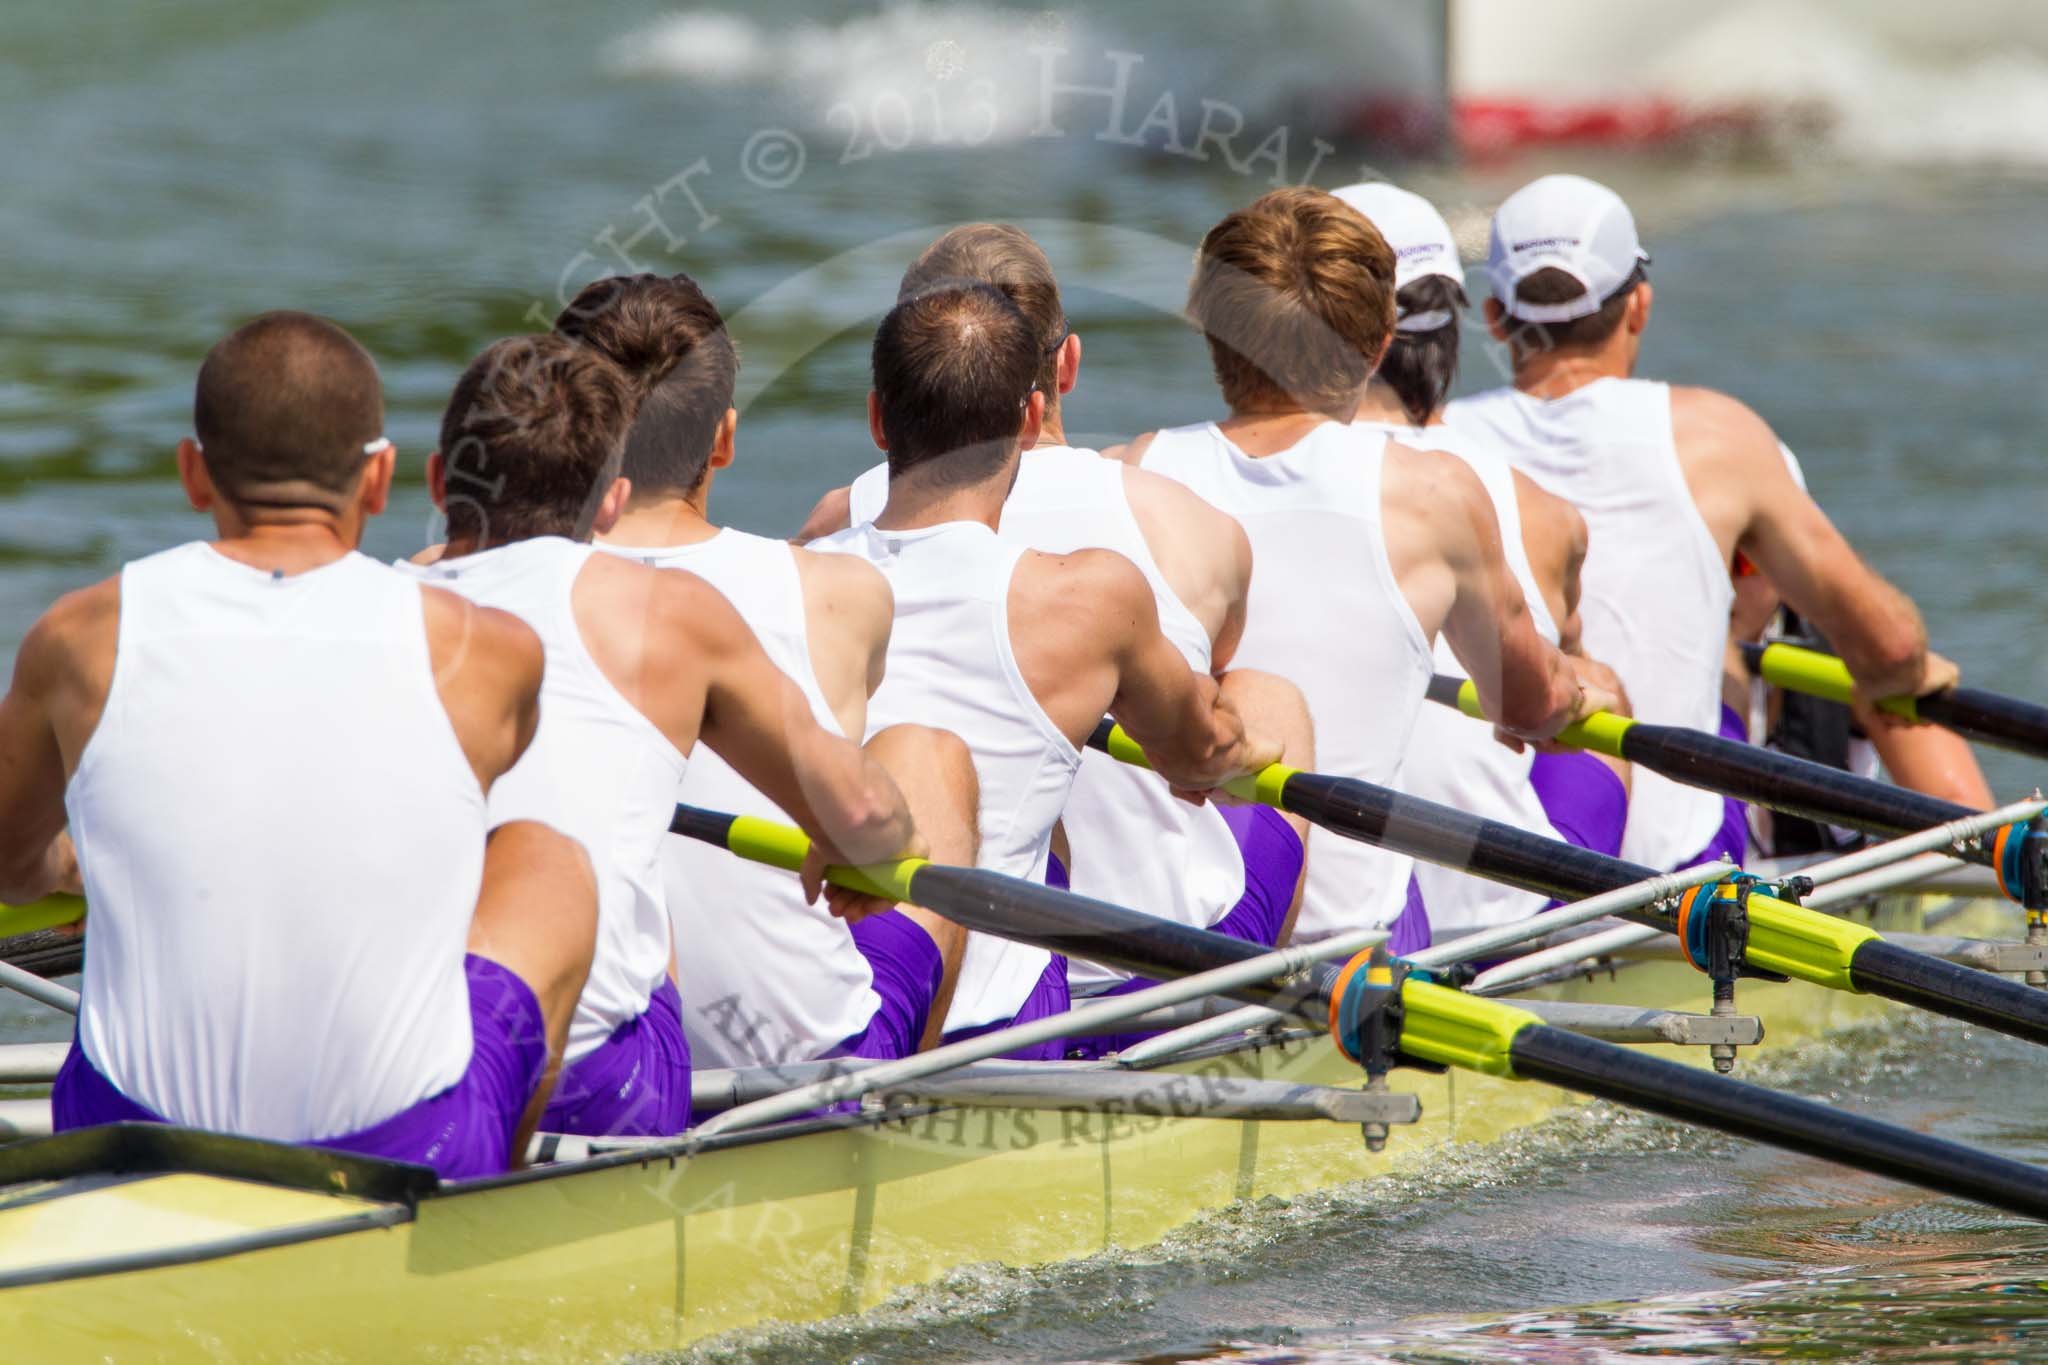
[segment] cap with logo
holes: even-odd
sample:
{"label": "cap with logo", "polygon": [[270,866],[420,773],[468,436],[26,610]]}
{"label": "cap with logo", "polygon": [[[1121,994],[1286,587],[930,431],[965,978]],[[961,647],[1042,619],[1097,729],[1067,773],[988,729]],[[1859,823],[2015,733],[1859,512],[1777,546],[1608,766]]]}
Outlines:
{"label": "cap with logo", "polygon": [[[1523,321],[1542,323],[1567,322],[1596,313],[1651,257],[1641,246],[1633,216],[1624,201],[1613,190],[1582,176],[1559,174],[1539,178],[1507,197],[1492,218],[1488,264],[1494,295],[1508,314]],[[1534,303],[1516,299],[1517,285],[1542,269],[1559,269],[1582,284],[1584,294],[1562,302]]]}
{"label": "cap with logo", "polygon": [[[1373,223],[1396,256],[1396,291],[1417,280],[1438,275],[1463,285],[1462,271],[1454,238],[1442,215],[1425,198],[1386,182],[1368,182],[1345,187],[1332,192]],[[1397,317],[1397,329],[1404,332],[1427,332],[1449,325],[1455,318],[1450,310],[1436,309],[1412,313],[1404,311]]]}

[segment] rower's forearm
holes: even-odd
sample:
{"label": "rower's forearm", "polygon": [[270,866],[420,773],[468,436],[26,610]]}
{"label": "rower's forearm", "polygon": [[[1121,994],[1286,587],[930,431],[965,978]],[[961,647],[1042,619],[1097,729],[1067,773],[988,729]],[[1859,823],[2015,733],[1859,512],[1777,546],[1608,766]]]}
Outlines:
{"label": "rower's forearm", "polygon": [[877,863],[901,856],[914,845],[915,827],[910,809],[894,779],[881,764],[863,753],[858,776],[836,803],[832,828],[834,845],[855,863]]}
{"label": "rower's forearm", "polygon": [[1583,689],[1564,654],[1552,648],[1539,670],[1532,669],[1529,685],[1517,687],[1504,677],[1501,697],[1487,710],[1504,730],[1532,739],[1550,739],[1580,716]]}

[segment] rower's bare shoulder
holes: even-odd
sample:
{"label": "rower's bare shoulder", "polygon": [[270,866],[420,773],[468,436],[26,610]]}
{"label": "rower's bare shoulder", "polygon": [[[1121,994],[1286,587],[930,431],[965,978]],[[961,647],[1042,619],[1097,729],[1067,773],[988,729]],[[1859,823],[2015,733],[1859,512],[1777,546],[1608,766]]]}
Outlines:
{"label": "rower's bare shoulder", "polygon": [[115,659],[120,607],[120,579],[117,575],[59,597],[28,630],[16,654],[15,685],[42,694],[70,679],[97,685],[103,690],[110,683]]}
{"label": "rower's bare shoulder", "polygon": [[420,584],[422,606],[431,657],[437,677],[446,678],[458,674],[504,681],[518,691],[537,691],[544,671],[544,651],[538,636],[524,621],[510,612],[480,605],[453,591],[429,584]]}
{"label": "rower's bare shoulder", "polygon": [[1108,618],[1130,616],[1138,604],[1152,605],[1152,589],[1141,571],[1125,556],[1109,549],[1090,548],[1059,555],[1033,551],[1026,553],[1012,591],[1013,601],[1021,595],[1024,606],[1057,618],[1062,632],[1083,633]]}
{"label": "rower's bare shoulder", "polygon": [[1120,462],[1134,467],[1140,465],[1144,455],[1158,434],[1156,430],[1141,435],[1126,443],[1103,448],[1099,453],[1103,458]]}
{"label": "rower's bare shoulder", "polygon": [[1742,460],[1767,458],[1782,465],[1777,436],[1765,420],[1749,406],[1730,395],[1704,387],[1672,385],[1670,399],[1674,443],[1682,459],[1690,461],[1700,458]]}
{"label": "rower's bare shoulder", "polygon": [[1415,511],[1433,519],[1448,509],[1466,511],[1483,505],[1491,516],[1491,503],[1476,472],[1460,458],[1444,451],[1415,448],[1390,440],[1384,447],[1382,458],[1382,501],[1391,507]]}
{"label": "rower's bare shoulder", "polygon": [[814,621],[844,622],[863,632],[881,631],[885,636],[894,614],[893,593],[885,576],[872,564],[854,555],[820,552],[792,546],[808,616]]}

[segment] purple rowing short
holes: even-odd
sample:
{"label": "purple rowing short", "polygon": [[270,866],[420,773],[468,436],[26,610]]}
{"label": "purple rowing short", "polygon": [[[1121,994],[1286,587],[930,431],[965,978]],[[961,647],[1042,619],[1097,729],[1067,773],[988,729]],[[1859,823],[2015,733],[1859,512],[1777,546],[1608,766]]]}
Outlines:
{"label": "purple rowing short", "polygon": [[1599,757],[1583,751],[1536,754],[1529,779],[1550,823],[1560,837],[1577,846],[1615,857],[1619,856],[1628,813],[1628,795],[1620,776]]}
{"label": "purple rowing short", "polygon": [[899,911],[890,910],[863,919],[849,927],[856,947],[869,964],[880,1003],[865,1029],[836,1046],[825,1056],[897,1059],[916,1053],[928,1022],[931,1006],[943,982],[943,958],[924,928]]}
{"label": "purple rowing short", "polygon": [[[1067,980],[1067,962],[1066,957],[1054,954],[1028,997],[1013,1018],[949,1032],[943,1035],[942,1042],[948,1044],[974,1038],[1001,1029],[1032,1022],[1064,1012],[1070,1008],[1071,1002]],[[1047,1042],[1003,1054],[1004,1058],[1018,1060],[1053,1060],[1064,1056],[1064,1040],[1054,1039]]]}
{"label": "purple rowing short", "polygon": [[[1212,931],[1268,948],[1275,946],[1286,918],[1301,871],[1304,849],[1298,834],[1280,814],[1267,806],[1217,805],[1239,848],[1245,869],[1245,892],[1237,904],[1211,927]],[[1069,1040],[1066,1056],[1078,1058],[1096,1058],[1123,1050],[1156,1033],[1155,1029]],[[1131,978],[1091,999],[1126,994],[1158,984],[1147,978]]]}
{"label": "purple rowing short", "polygon": [[[1696,855],[1679,863],[1675,870],[1691,867],[1719,859],[1726,859],[1740,866],[1746,857],[1748,844],[1747,805],[1731,797],[1723,797],[1723,819],[1719,829],[1704,848]],[[1748,731],[1742,717],[1724,703],[1721,708],[1719,733],[1723,738],[1748,743]]]}
{"label": "purple rowing short", "polygon": [[562,1068],[540,1124],[542,1131],[590,1136],[662,1137],[679,1134],[688,1126],[691,1108],[691,1059],[680,1017],[680,998],[673,982],[664,978],[641,1015],[618,1026],[602,1044]]}
{"label": "purple rowing short", "polygon": [[1404,956],[1428,947],[1431,941],[1430,921],[1417,880],[1411,872],[1406,889],[1403,909],[1388,926],[1389,937],[1386,944],[1387,951],[1394,956]]}
{"label": "purple rowing short", "polygon": [[[495,962],[471,953],[464,964],[469,989],[473,1052],[467,1071],[454,1085],[372,1126],[347,1135],[298,1144],[429,1166],[445,1180],[498,1174],[508,1168],[516,1128],[546,1070],[545,1021],[534,993],[514,972]],[[115,1122],[168,1122],[124,1095],[93,1065],[75,1039],[51,1092],[54,1126],[59,1131]]]}

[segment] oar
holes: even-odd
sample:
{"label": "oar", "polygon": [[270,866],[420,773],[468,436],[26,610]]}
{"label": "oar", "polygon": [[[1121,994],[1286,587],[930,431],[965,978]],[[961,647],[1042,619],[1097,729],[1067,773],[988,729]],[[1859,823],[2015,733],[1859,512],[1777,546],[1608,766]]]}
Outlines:
{"label": "oar", "polygon": [[58,894],[24,905],[0,905],[0,939],[73,923],[85,915],[85,903],[81,897]]}
{"label": "oar", "polygon": [[[1698,787],[1824,823],[1851,827],[1882,836],[1897,836],[1974,814],[1969,808],[1806,760],[1685,727],[1657,725],[1601,711],[1578,721],[1555,737],[1559,742],[1628,761],[1686,785]],[[1474,683],[1437,674],[1427,687],[1430,700],[1485,721]],[[1974,861],[1989,864],[1994,859],[1988,847],[1964,854]]]}
{"label": "oar", "polygon": [[[1278,1007],[1330,1030],[1344,1054],[1371,1067],[1391,1060],[1375,1039],[1395,1045],[1403,1058],[1514,1079],[1536,1080],[2048,1221],[2048,1174],[2017,1161],[1549,1027],[1525,1010],[1408,978],[1395,985],[1393,969],[1367,952],[1340,966],[1316,964],[1305,983],[1267,981],[1233,987],[1231,997]],[[1146,977],[1181,977],[1243,961],[1263,951],[1256,945],[986,871],[905,860],[858,869],[831,868],[826,876],[836,884],[917,904],[975,931],[1080,956]],[[678,806],[671,829],[754,861],[795,870],[810,847],[802,832],[778,823]]]}
{"label": "oar", "polygon": [[[1940,724],[1974,740],[2038,757],[2048,757],[2048,707],[1980,689],[1959,687],[1919,697],[1895,697],[1878,702],[1879,708],[1904,717]],[[1741,646],[1746,665],[1756,675],[1773,686],[1845,704],[1852,699],[1853,680],[1844,662],[1834,656],[1779,642],[1765,644],[1745,643]]]}
{"label": "oar", "polygon": [[[1738,964],[1840,990],[1862,991],[1964,1020],[2037,1043],[2048,1043],[2048,992],[1901,948],[1867,928],[1766,894],[1723,883],[1686,892],[1675,915],[1649,907],[1620,917],[1677,934],[1691,964],[1707,972],[1715,954],[1713,901],[1736,902],[1746,911],[1746,943],[1732,944]],[[1657,875],[1655,870],[1355,779],[1306,772],[1278,764],[1228,786],[1231,794],[1289,811],[1331,832],[1563,900],[1598,894]],[[1107,720],[1089,742],[1122,760],[1147,767],[1141,747]]]}

